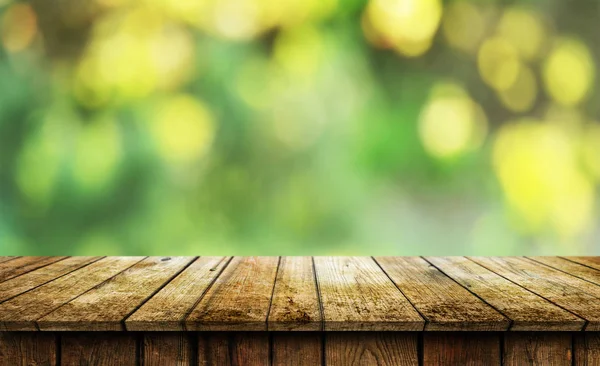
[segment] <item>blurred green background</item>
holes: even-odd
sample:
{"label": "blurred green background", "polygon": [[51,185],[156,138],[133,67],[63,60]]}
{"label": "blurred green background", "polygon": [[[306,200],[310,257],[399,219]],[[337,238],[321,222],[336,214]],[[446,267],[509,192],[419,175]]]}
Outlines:
{"label": "blurred green background", "polygon": [[600,2],[587,0],[491,1],[389,0],[47,0],[20,1],[0,0],[0,255],[145,255],[252,254],[275,255],[419,255],[600,254],[599,200],[600,168],[600,97],[596,65],[600,59]]}

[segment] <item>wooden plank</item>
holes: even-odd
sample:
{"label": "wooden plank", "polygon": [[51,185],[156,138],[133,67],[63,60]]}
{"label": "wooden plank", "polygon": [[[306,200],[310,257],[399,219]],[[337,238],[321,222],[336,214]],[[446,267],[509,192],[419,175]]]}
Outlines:
{"label": "wooden plank", "polygon": [[462,257],[428,257],[426,259],[447,275],[492,306],[513,321],[510,330],[515,331],[575,331],[582,330],[585,324],[584,320],[538,296],[472,261]]}
{"label": "wooden plank", "polygon": [[321,330],[322,322],[312,257],[282,257],[280,263],[268,319],[268,329],[272,331],[290,331],[294,330],[303,331],[317,331]]}
{"label": "wooden plank", "polygon": [[237,332],[233,333],[213,332],[199,333],[198,352],[198,365],[204,365],[235,366],[239,365],[266,366],[271,364],[269,348],[269,337],[267,332]]}
{"label": "wooden plank", "polygon": [[342,366],[349,365],[379,365],[383,366],[388,365],[400,366],[409,365],[418,365],[418,352],[417,347],[418,343],[417,334],[394,332],[332,332],[324,334],[326,338],[325,345],[325,356],[327,365],[338,365]]}
{"label": "wooden plank", "polygon": [[83,333],[75,332],[61,333],[61,365],[91,365],[114,366],[134,366],[138,364],[138,357],[136,335],[131,333],[99,332],[89,332]]}
{"label": "wooden plank", "polygon": [[185,330],[184,323],[185,318],[192,310],[215,279],[227,265],[229,257],[201,257],[195,261],[129,317],[125,321],[126,329],[132,331],[157,330],[170,331]]}
{"label": "wooden plank", "polygon": [[314,257],[321,302],[323,307],[324,329],[329,331],[344,330],[400,330],[417,331],[423,329],[424,321],[414,308],[371,258],[367,257]]}
{"label": "wooden plank", "polygon": [[64,259],[67,257],[45,257],[47,256],[35,257],[28,256],[26,257],[21,257],[0,263],[0,282],[2,282],[39,268]]}
{"label": "wooden plank", "polygon": [[506,333],[504,343],[504,365],[509,366],[531,365],[542,366],[548,365],[557,366],[571,366],[573,361],[572,356],[572,337],[570,333],[522,332],[516,333]]}
{"label": "wooden plank", "polygon": [[1,263],[19,258],[18,256],[1,256],[0,259],[0,263]]}
{"label": "wooden plank", "polygon": [[323,350],[322,346],[323,338],[321,333],[309,332],[275,332],[272,337],[272,354],[273,360],[272,365],[283,366],[323,365]]}
{"label": "wooden plank", "polygon": [[423,365],[447,366],[466,365],[481,365],[492,366],[501,364],[501,357],[500,336],[498,333],[480,332],[426,332],[423,336]]}
{"label": "wooden plank", "polygon": [[123,330],[123,322],[125,318],[187,265],[196,258],[193,257],[148,257],[114,277],[53,311],[36,322],[41,330],[70,331],[96,331]]}
{"label": "wooden plank", "polygon": [[599,270],[600,270],[600,256],[571,256],[567,257],[564,257],[565,259],[582,264],[589,267]]}
{"label": "wooden plank", "polygon": [[52,366],[57,365],[57,345],[56,336],[50,333],[28,332],[0,332],[0,365],[21,366],[41,365]]}
{"label": "wooden plank", "polygon": [[232,330],[241,331],[245,330],[262,331],[267,330],[266,323],[279,260],[279,257],[235,257],[217,279],[185,321],[186,330],[208,330],[221,331]]}
{"label": "wooden plank", "polygon": [[574,366],[587,366],[600,365],[600,333],[594,332],[586,332],[586,333],[573,334],[574,340]]}
{"label": "wooden plank", "polygon": [[502,276],[568,310],[585,319],[589,322],[584,330],[596,331],[600,330],[600,286],[596,285],[527,259],[516,257],[473,257],[472,260]]}
{"label": "wooden plank", "polygon": [[533,257],[527,257],[531,260],[548,266],[593,283],[600,285],[600,270],[595,269],[560,257],[538,256]]}
{"label": "wooden plank", "polygon": [[160,366],[165,365],[182,366],[186,366],[194,364],[191,337],[190,333],[178,332],[144,332],[143,339],[142,364],[146,366]]}
{"label": "wooden plank", "polygon": [[108,257],[80,269],[0,304],[0,330],[17,330],[34,331],[38,329],[35,321],[62,305],[122,271],[140,261],[144,257]]}
{"label": "wooden plank", "polygon": [[0,302],[4,301],[34,288],[42,285],[71,272],[96,261],[103,257],[70,257],[63,260],[59,261],[9,280],[0,283]]}
{"label": "wooden plank", "polygon": [[500,331],[508,329],[510,322],[504,316],[459,285],[436,268],[420,257],[378,257],[376,259],[383,269],[422,315],[428,320],[424,330],[455,330]]}

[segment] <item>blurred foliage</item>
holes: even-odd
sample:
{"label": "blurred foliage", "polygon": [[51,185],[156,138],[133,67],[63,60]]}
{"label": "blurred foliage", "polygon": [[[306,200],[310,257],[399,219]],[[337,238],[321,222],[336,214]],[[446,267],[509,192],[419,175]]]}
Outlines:
{"label": "blurred foliage", "polygon": [[598,197],[600,178],[600,99],[598,80],[600,2],[587,0],[455,1],[427,0],[38,0],[24,1],[0,0],[0,255],[99,254],[269,254],[363,254],[599,254]]}

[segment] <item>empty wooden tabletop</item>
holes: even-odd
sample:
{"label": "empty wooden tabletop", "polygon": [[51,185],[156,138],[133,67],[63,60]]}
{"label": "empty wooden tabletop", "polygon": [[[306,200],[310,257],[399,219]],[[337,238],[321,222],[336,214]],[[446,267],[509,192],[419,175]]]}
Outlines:
{"label": "empty wooden tabletop", "polygon": [[268,257],[0,257],[0,331],[316,331],[600,331],[600,257]]}

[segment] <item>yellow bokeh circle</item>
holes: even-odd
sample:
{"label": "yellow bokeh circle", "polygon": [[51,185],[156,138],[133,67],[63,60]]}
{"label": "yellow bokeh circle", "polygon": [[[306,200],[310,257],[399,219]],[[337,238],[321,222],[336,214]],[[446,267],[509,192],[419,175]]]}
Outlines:
{"label": "yellow bokeh circle", "polygon": [[572,38],[560,38],[555,43],[550,53],[543,66],[543,78],[545,87],[549,95],[557,102],[563,105],[570,106],[576,105],[584,99],[590,92],[592,88],[595,76],[595,66],[594,61],[588,48],[583,42]]}

